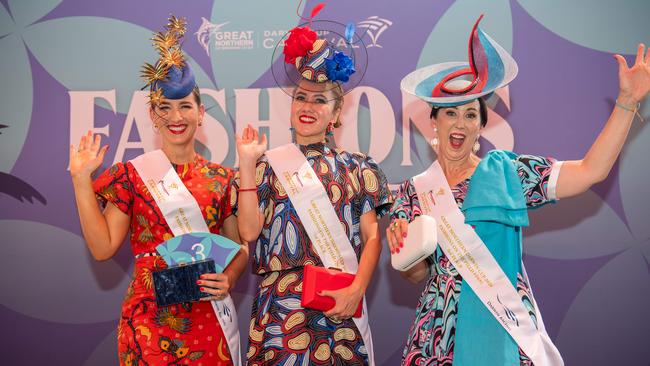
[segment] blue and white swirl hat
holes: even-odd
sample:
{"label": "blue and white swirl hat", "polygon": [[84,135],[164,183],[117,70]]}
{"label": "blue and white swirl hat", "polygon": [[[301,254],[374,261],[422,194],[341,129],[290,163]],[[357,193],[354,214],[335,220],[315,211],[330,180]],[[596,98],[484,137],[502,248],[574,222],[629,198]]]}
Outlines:
{"label": "blue and white swirl hat", "polygon": [[461,105],[481,97],[489,96],[496,90],[509,84],[516,76],[518,72],[518,66],[510,54],[478,26],[483,17],[482,14],[475,23],[469,38],[468,62],[449,62],[436,64],[417,69],[403,78],[401,82],[401,89],[407,93],[411,94],[437,107],[447,107]]}

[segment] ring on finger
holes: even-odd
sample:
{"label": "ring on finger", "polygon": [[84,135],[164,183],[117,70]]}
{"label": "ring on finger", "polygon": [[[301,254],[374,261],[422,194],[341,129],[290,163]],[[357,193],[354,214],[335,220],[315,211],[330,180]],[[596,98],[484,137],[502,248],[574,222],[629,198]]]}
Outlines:
{"label": "ring on finger", "polygon": [[395,221],[391,224],[390,230],[393,232],[395,231],[398,225],[398,223],[399,222]]}

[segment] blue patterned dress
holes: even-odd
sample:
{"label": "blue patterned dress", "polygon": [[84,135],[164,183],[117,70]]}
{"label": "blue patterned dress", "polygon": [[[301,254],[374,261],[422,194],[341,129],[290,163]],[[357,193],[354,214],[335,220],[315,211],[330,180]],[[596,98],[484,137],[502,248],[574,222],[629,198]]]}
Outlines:
{"label": "blue patterned dress", "polygon": [[[451,366],[453,362],[456,324],[458,307],[457,302],[460,297],[462,278],[441,249],[437,247],[436,252],[426,259],[430,274],[417,305],[415,320],[409,332],[406,346],[403,353],[402,365],[433,366]],[[549,180],[555,159],[520,154],[514,161],[520,179],[528,208],[538,207],[553,201],[549,196]],[[391,213],[391,220],[402,218],[410,222],[422,213],[415,188],[411,179],[400,185]],[[518,274],[517,290],[531,314],[536,314],[531,300],[530,289],[522,274]],[[469,178],[451,188],[458,207],[462,207],[470,182]],[[521,366],[532,366],[531,362],[520,349]]]}
{"label": "blue patterned dress", "polygon": [[[303,266],[308,264],[323,265],[314,249],[288,196],[264,156],[258,161],[256,171],[256,182],[259,201],[265,220],[253,254],[253,272],[263,277],[253,304],[249,333],[248,362],[249,366],[273,365],[368,365],[367,352],[358,329],[351,319],[335,322],[324,316],[322,312],[300,307],[302,289]],[[335,151],[320,143],[299,147],[322,182],[359,260],[364,249],[360,234],[360,217],[373,209],[380,216],[387,213],[392,201],[386,178],[374,160],[362,154]],[[236,215],[238,182],[236,178],[231,200],[233,211]]]}

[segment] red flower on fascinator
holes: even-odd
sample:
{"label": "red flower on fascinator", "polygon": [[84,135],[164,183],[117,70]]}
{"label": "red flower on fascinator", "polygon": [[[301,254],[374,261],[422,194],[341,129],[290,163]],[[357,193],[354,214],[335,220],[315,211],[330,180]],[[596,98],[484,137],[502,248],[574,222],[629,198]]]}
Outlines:
{"label": "red flower on fascinator", "polygon": [[313,45],[317,38],[317,34],[307,26],[303,27],[296,27],[291,30],[288,38],[285,42],[284,52],[285,58],[285,63],[294,63],[297,57],[302,57],[306,56],[308,52],[312,50]]}

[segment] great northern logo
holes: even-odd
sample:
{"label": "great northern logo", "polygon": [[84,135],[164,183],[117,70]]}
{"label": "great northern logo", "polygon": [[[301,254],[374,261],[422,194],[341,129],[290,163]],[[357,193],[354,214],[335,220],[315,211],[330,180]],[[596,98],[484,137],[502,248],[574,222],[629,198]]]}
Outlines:
{"label": "great northern logo", "polygon": [[250,30],[228,31],[223,31],[222,28],[230,23],[229,22],[225,22],[217,24],[211,22],[205,18],[202,18],[202,23],[197,32],[195,32],[198,41],[209,56],[210,46],[211,41],[216,50],[234,50],[253,49],[255,45],[254,38],[254,31]]}

